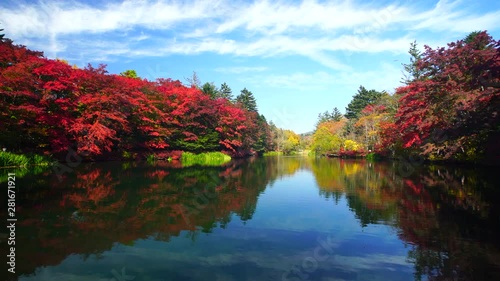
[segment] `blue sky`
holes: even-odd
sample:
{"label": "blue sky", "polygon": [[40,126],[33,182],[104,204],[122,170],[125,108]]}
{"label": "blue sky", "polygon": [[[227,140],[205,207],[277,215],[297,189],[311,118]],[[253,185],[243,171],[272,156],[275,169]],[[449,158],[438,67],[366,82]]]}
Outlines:
{"label": "blue sky", "polygon": [[203,1],[166,1],[162,0],[114,1],[25,1],[9,0],[0,2],[0,25],[7,37],[30,48],[43,51],[47,57],[64,59],[79,66],[106,63],[111,74],[134,68],[141,77],[151,80],[161,77],[185,81],[195,71],[202,83],[211,81],[218,86],[225,81],[236,95],[245,87],[254,93],[260,112],[279,126],[301,133],[313,130],[318,113],[337,107],[343,112],[361,84],[369,89],[384,90],[392,93],[402,77],[402,64],[409,60],[407,53],[410,43],[416,40],[422,50],[424,44],[434,48],[464,38],[470,31],[487,30],[496,40],[500,39],[500,1],[320,1],[316,0],[296,1],[235,1],[225,0]]}

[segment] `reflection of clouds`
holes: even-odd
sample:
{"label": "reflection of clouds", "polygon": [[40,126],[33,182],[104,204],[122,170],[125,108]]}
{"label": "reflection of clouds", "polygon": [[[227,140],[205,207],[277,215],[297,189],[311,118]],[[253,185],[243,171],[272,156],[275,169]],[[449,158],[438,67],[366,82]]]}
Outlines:
{"label": "reflection of clouds", "polygon": [[110,281],[114,281],[113,276],[111,272],[109,273],[109,277],[100,276],[96,275],[81,275],[76,273],[68,272],[62,272],[58,271],[58,267],[42,267],[36,271],[35,275],[19,277],[19,281],[30,281],[34,280],[39,281]]}
{"label": "reflection of clouds", "polygon": [[362,257],[356,256],[351,256],[335,255],[333,259],[336,266],[346,269],[355,270],[355,271],[362,270],[379,270],[383,269],[387,270],[392,271],[400,270],[400,267],[408,267],[408,271],[411,272],[412,271],[412,267],[408,265],[407,259],[406,255],[395,255],[377,254],[372,255],[367,255]]}
{"label": "reflection of clouds", "polygon": [[[271,166],[276,168],[272,175],[278,177],[273,187],[260,194],[255,213],[252,218],[243,223],[233,211],[228,211],[230,218],[223,228],[215,226],[208,235],[200,231],[194,234],[185,230],[176,236],[169,237],[169,242],[153,240],[161,236],[161,230],[144,231],[144,240],[133,238],[133,246],[127,246],[117,243],[113,245],[112,249],[97,256],[93,255],[85,259],[80,256],[67,257],[61,264],[40,269],[36,272],[45,273],[35,276],[24,276],[21,280],[105,280],[109,281],[113,276],[110,270],[127,267],[127,274],[135,276],[137,280],[281,280],[281,276],[295,266],[300,266],[309,258],[314,257],[315,251],[319,244],[318,239],[332,238],[329,244],[333,250],[326,260],[320,261],[310,280],[381,280],[391,274],[405,275],[403,278],[385,278],[385,280],[404,280],[411,279],[412,266],[406,262],[406,251],[393,228],[386,225],[369,224],[362,228],[350,207],[348,199],[344,193],[338,200],[318,196],[319,185],[310,169],[316,167],[313,163],[311,168],[293,158],[280,158],[283,164]],[[352,176],[357,175],[362,167],[355,169],[354,165],[345,164],[341,167],[325,166],[331,171],[341,170]],[[292,175],[286,178],[279,177],[280,173]],[[332,173],[325,173],[324,177],[331,177]]]}
{"label": "reflection of clouds", "polygon": [[[350,280],[361,273],[380,274],[393,271],[411,273],[412,266],[406,263],[406,256],[396,249],[397,254],[385,253],[393,251],[390,244],[394,242],[386,237],[379,238],[375,235],[362,233],[346,238],[323,232],[304,232],[284,230],[231,227],[225,230],[220,230],[210,235],[200,235],[194,243],[189,237],[180,236],[173,238],[170,242],[147,240],[137,240],[132,248],[117,243],[110,251],[105,252],[98,258],[94,256],[84,259],[79,256],[70,256],[59,265],[39,269],[36,276],[24,277],[20,280],[28,281],[35,280],[47,281],[52,280],[104,280],[109,281],[112,277],[111,273],[107,279],[103,277],[109,269],[127,267],[127,275],[134,275],[140,280],[182,280],[180,279],[167,279],[174,273],[184,280],[241,280],[243,275],[245,280],[279,280],[284,272],[289,271],[294,265],[301,264],[303,260],[314,255],[314,250],[319,246],[319,238],[323,241],[329,237],[333,254],[320,263],[315,273],[318,277],[309,280]],[[387,248],[383,253],[376,253],[359,256],[350,256],[351,244],[378,243]],[[361,254],[355,250],[353,254]],[[242,234],[248,233],[247,238]],[[76,270],[82,274],[75,273]]]}

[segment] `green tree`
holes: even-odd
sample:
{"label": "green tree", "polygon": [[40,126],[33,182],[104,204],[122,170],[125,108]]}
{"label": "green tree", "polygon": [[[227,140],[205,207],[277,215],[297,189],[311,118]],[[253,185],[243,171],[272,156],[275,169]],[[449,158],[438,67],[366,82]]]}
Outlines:
{"label": "green tree", "polygon": [[484,36],[478,36],[484,34],[485,31],[475,31],[470,33],[463,39],[463,40],[465,44],[470,45],[471,45],[473,49],[478,50],[483,50],[487,48],[489,44],[489,39],[488,41]]}
{"label": "green tree", "polygon": [[135,70],[127,70],[125,71],[120,73],[121,76],[132,78],[139,78]]}
{"label": "green tree", "polygon": [[328,111],[323,112],[325,113],[320,113],[318,116],[318,120],[316,126],[317,126],[322,123],[329,121],[341,121],[343,117],[343,116],[337,107],[334,107],[331,113]]}
{"label": "green tree", "polygon": [[269,144],[268,146],[269,138],[271,137],[270,132],[270,128],[264,115],[257,115],[256,122],[257,120],[258,136],[256,142],[252,145],[252,149],[256,151],[257,153],[261,154],[265,152],[268,148]]}
{"label": "green tree", "polygon": [[257,106],[255,97],[254,97],[252,92],[245,88],[241,91],[240,95],[237,96],[236,101],[237,103],[241,104],[241,106],[249,111],[252,111],[257,112]]}
{"label": "green tree", "polygon": [[346,108],[346,112],[345,117],[349,119],[354,119],[358,118],[360,113],[367,105],[371,104],[375,104],[384,94],[387,95],[387,93],[383,92],[379,92],[375,90],[367,90],[365,87],[361,86],[360,87],[357,94],[353,96],[353,98]]}
{"label": "green tree", "polygon": [[326,112],[320,113],[318,115],[318,120],[316,124],[316,126],[319,126],[319,124],[326,122],[330,120],[330,113],[328,111],[324,111]]}
{"label": "green tree", "polygon": [[224,98],[230,101],[232,101],[233,100],[232,91],[230,87],[225,83],[225,82],[221,84],[218,95],[219,98]]}
{"label": "green tree", "polygon": [[216,99],[218,96],[219,92],[217,88],[212,81],[212,83],[211,83],[207,82],[203,84],[201,88],[201,91],[207,95],[212,99]]}
{"label": "green tree", "polygon": [[343,117],[343,116],[337,107],[334,107],[331,114],[331,119],[334,121],[341,121]]}
{"label": "green tree", "polygon": [[422,56],[421,52],[418,50],[416,41],[410,43],[410,48],[408,52],[410,55],[410,63],[406,64],[402,64],[403,66],[403,74],[404,76],[401,82],[407,85],[414,81],[419,80],[423,77],[423,72],[418,66],[418,62],[421,60]]}
{"label": "green tree", "polygon": [[320,125],[313,135],[312,140],[311,150],[315,152],[317,156],[318,155],[337,151],[341,148],[342,144],[342,140],[338,135],[333,133],[329,127],[327,126]]}

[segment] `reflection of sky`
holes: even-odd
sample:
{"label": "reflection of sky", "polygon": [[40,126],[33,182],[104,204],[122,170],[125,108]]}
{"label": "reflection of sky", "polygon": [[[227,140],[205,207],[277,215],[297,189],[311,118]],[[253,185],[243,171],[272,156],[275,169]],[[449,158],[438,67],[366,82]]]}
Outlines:
{"label": "reflection of sky", "polygon": [[[217,228],[211,234],[195,233],[184,232],[178,237],[173,237],[170,242],[156,241],[152,239],[134,241],[134,246],[126,246],[118,243],[109,251],[84,259],[80,256],[70,255],[60,265],[38,268],[36,276],[25,276],[20,279],[24,281],[39,280],[114,280],[118,281],[133,280],[154,280],[158,281],[185,280],[282,280],[282,276],[296,266],[301,267],[305,260],[314,256],[314,251],[320,244],[317,239],[324,241],[328,238],[333,251],[324,261],[318,262],[317,268],[307,275],[310,280],[413,280],[413,267],[406,263],[407,250],[390,227],[383,225],[372,225],[362,228],[349,208],[344,197],[337,203],[332,199],[326,199],[320,196],[313,175],[308,171],[300,171],[293,176],[278,181],[261,195],[253,218],[244,223],[235,216],[225,229]],[[298,277],[292,274],[287,276],[292,280],[298,280],[291,277]]]}

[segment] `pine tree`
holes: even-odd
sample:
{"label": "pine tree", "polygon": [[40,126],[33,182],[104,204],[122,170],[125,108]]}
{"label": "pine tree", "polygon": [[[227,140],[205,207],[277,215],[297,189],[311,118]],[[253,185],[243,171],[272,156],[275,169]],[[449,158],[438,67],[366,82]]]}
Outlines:
{"label": "pine tree", "polygon": [[220,98],[224,98],[230,101],[232,101],[233,100],[232,91],[230,87],[229,87],[225,82],[221,84],[219,91],[218,97]]}
{"label": "pine tree", "polygon": [[207,82],[201,86],[201,91],[207,95],[212,99],[216,99],[218,97],[219,91],[215,85],[213,84],[215,83],[209,83]]}
{"label": "pine tree", "polygon": [[343,117],[343,116],[337,107],[333,107],[335,108],[333,109],[331,115],[331,119],[335,121],[341,121]]}
{"label": "pine tree", "polygon": [[255,97],[254,97],[252,92],[247,90],[245,87],[241,92],[240,95],[237,96],[236,101],[237,103],[241,104],[241,106],[249,111],[252,111],[257,112],[257,106]]}
{"label": "pine tree", "polygon": [[404,70],[403,74],[404,76],[401,82],[407,85],[414,81],[419,80],[421,79],[423,75],[423,71],[419,69],[418,64],[419,61],[421,60],[422,56],[421,52],[418,50],[416,41],[415,41],[410,44],[410,48],[408,52],[410,55],[410,63],[408,64],[402,64]]}
{"label": "pine tree", "polygon": [[353,98],[346,108],[346,112],[345,117],[349,119],[357,119],[359,114],[367,105],[376,103],[386,92],[379,92],[375,90],[367,90],[365,87],[361,86],[360,87],[357,94],[353,96]]}

